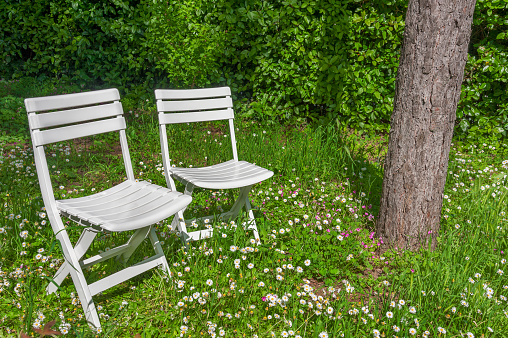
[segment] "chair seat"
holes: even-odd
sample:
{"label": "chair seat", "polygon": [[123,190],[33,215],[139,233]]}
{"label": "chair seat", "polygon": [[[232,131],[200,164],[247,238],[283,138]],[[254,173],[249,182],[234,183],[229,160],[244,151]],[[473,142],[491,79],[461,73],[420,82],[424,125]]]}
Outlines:
{"label": "chair seat", "polygon": [[274,172],[245,161],[239,161],[232,160],[218,164],[206,167],[194,168],[183,168],[179,167],[171,168],[171,171],[177,180],[188,182],[198,187],[209,189],[229,189],[246,187],[260,182],[273,176]]}
{"label": "chair seat", "polygon": [[139,229],[163,220],[173,215],[185,207],[191,202],[192,198],[181,193],[143,181],[128,180],[116,186],[96,194],[84,197],[56,201],[57,209],[66,216],[83,220],[110,232],[119,232]]}

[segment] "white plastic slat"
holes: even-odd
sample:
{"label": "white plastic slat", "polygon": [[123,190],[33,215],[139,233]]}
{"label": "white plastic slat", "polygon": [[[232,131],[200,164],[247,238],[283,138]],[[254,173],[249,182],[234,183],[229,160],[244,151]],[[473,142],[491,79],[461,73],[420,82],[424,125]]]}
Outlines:
{"label": "white plastic slat", "polygon": [[174,198],[174,194],[169,194],[157,199],[156,203],[150,205],[154,208],[150,209],[136,210],[141,213],[125,213],[126,218],[110,219],[103,220],[101,217],[101,227],[106,230],[111,231],[118,232],[138,229],[149,224],[154,224],[163,220],[175,214],[179,211],[188,206],[192,200],[192,196],[184,195],[178,193],[178,197]]}
{"label": "white plastic slat", "polygon": [[266,173],[262,176],[257,175],[251,176],[244,176],[240,178],[236,178],[228,180],[224,179],[219,181],[197,180],[191,180],[190,182],[196,186],[201,188],[217,190],[224,189],[230,189],[241,188],[247,186],[256,184],[273,176],[273,173]]}
{"label": "white plastic slat", "polygon": [[216,109],[233,108],[233,103],[231,97],[227,97],[223,98],[219,98],[207,99],[196,100],[174,101],[169,101],[157,100],[157,110],[160,112],[177,112],[192,111],[209,110]]}
{"label": "white plastic slat", "polygon": [[[83,216],[79,213],[84,213],[95,214],[102,211],[120,208],[127,204],[133,204],[144,199],[145,197],[155,193],[145,190],[137,190],[130,189],[111,195],[103,196],[105,197],[91,201],[87,201],[76,205],[61,204],[61,210],[65,211],[70,214],[78,216]],[[158,197],[162,196],[162,192],[155,195]]]}
{"label": "white plastic slat", "polygon": [[161,204],[161,200],[164,199],[168,204],[182,194],[174,192],[175,193],[163,194],[153,194],[147,195],[133,202],[121,204],[116,206],[98,211],[90,212],[98,220],[106,221],[123,219],[128,218],[149,212],[158,208]]}
{"label": "white plastic slat", "polygon": [[51,96],[25,99],[25,105],[28,112],[36,112],[83,106],[91,105],[108,102],[117,101],[121,99],[117,88],[112,89],[109,89],[87,92]]}
{"label": "white plastic slat", "polygon": [[123,114],[122,106],[120,102],[113,102],[115,103],[101,105],[68,110],[59,111],[55,112],[38,114],[31,114],[28,116],[30,129],[38,129],[82,122],[118,116]]}
{"label": "white plastic slat", "polygon": [[203,229],[205,230],[201,230],[190,232],[187,233],[188,237],[187,241],[188,240],[196,241],[198,240],[205,239],[213,237],[213,229]]}
{"label": "white plastic slat", "polygon": [[214,121],[221,120],[230,119],[234,118],[234,114],[232,109],[226,110],[210,111],[204,112],[182,113],[159,113],[159,124],[169,124],[190,123],[197,122]]}
{"label": "white plastic slat", "polygon": [[152,203],[153,201],[146,206],[139,206],[135,208],[134,207],[129,210],[124,211],[119,213],[115,213],[113,209],[109,215],[102,216],[96,218],[102,222],[106,223],[113,222],[118,223],[124,221],[129,221],[134,218],[153,212],[157,212],[157,209],[167,203],[169,208],[172,205],[169,203],[173,201],[183,194],[176,192],[171,192],[171,193],[160,196]]}
{"label": "white plastic slat", "polygon": [[[96,225],[101,225],[101,221],[99,221],[93,216],[97,216],[96,212],[101,212],[101,214],[109,214],[114,213],[116,208],[121,208],[130,209],[135,206],[148,196],[154,193],[154,192],[135,190],[131,188],[115,194],[103,196],[103,198],[92,201],[85,201],[82,203],[71,205],[61,202],[58,203],[58,208],[64,213],[86,221],[89,223]],[[155,197],[159,198],[163,195],[155,192]]]}
{"label": "white plastic slat", "polygon": [[270,171],[254,164],[249,163],[244,161],[234,162],[236,161],[229,161],[222,164],[205,167],[195,168],[186,168],[176,167],[171,170],[176,174],[188,175],[192,175],[202,177],[218,176],[223,175],[228,175],[228,173],[239,172],[239,173],[244,172],[255,170],[266,171]]}
{"label": "white plastic slat", "polygon": [[123,189],[117,189],[111,193],[107,193],[117,187],[105,191],[107,194],[96,194],[95,198],[91,199],[82,198],[76,199],[62,200],[57,202],[57,206],[62,213],[70,215],[86,221],[92,224],[97,225],[109,231],[124,231],[136,229],[147,224],[152,224],[162,220],[172,215],[189,204],[191,200],[191,196],[185,196],[178,192],[174,192],[166,188],[151,184],[141,181],[127,186]]}
{"label": "white plastic slat", "polygon": [[187,177],[192,177],[202,179],[217,179],[229,177],[235,177],[237,176],[252,173],[250,174],[270,172],[269,170],[253,165],[242,167],[220,168],[213,168],[213,170],[201,171],[198,170],[194,171],[187,168],[173,168],[173,174],[178,176]]}
{"label": "white plastic slat", "polygon": [[139,264],[128,267],[122,270],[97,281],[89,285],[90,292],[92,296],[93,296],[110,288],[134,277],[159,265],[164,264],[164,254],[159,254],[147,259],[143,261]]}
{"label": "white plastic slat", "polygon": [[[141,190],[154,191],[156,190],[155,185],[152,185],[155,187],[147,187],[149,186],[153,186],[149,183],[144,181],[139,182],[129,181],[125,181],[119,185],[107,190],[97,194],[85,197],[80,198],[76,198],[58,201],[59,205],[71,207],[77,207],[81,208],[90,206],[94,206],[104,204],[109,204],[115,201],[115,200],[127,198],[130,195],[135,194]],[[121,186],[121,189],[117,189],[117,188]],[[129,184],[125,184],[128,182]]]}
{"label": "white plastic slat", "polygon": [[208,178],[233,176],[242,175],[251,172],[267,172],[268,170],[247,162],[236,162],[230,163],[226,166],[213,166],[198,168],[173,168],[173,172],[175,175],[186,176],[190,176],[198,178]]}
{"label": "white plastic slat", "polygon": [[141,184],[149,184],[148,182],[142,181],[138,182],[127,180],[111,188],[97,193],[92,195],[76,198],[61,200],[57,200],[57,204],[73,205],[84,202],[96,200],[106,195],[110,195],[121,191],[126,189],[134,185]]}
{"label": "white plastic slat", "polygon": [[189,89],[179,89],[181,90],[173,89],[159,89],[155,90],[155,96],[157,100],[167,100],[190,99],[207,98],[214,97],[229,96],[231,95],[231,91],[229,87],[219,87],[217,88]]}
{"label": "white plastic slat", "polygon": [[36,129],[33,133],[34,142],[35,146],[39,146],[62,141],[108,132],[121,130],[126,128],[124,117],[116,117],[116,118],[98,121],[63,127],[40,131]]}
{"label": "white plastic slat", "polygon": [[193,168],[177,167],[173,167],[172,170],[175,170],[185,172],[183,171],[207,173],[215,171],[221,169],[226,170],[230,170],[235,167],[242,167],[246,165],[251,165],[251,164],[245,161],[238,161],[230,160],[228,161],[213,165],[204,167]]}
{"label": "white plastic slat", "polygon": [[257,168],[253,167],[245,170],[240,170],[221,174],[219,173],[214,173],[210,175],[186,174],[179,174],[177,171],[174,175],[179,177],[183,177],[187,180],[192,183],[198,182],[212,182],[229,181],[240,180],[246,177],[252,177],[250,178],[261,177],[267,175],[272,172],[265,170],[261,168]]}
{"label": "white plastic slat", "polygon": [[172,168],[173,174],[177,179],[191,183],[202,188],[215,189],[224,189],[237,188],[258,183],[273,176],[273,172],[245,161],[237,162],[229,161],[219,165],[200,168]]}
{"label": "white plastic slat", "polygon": [[[230,168],[237,161],[231,160],[228,161],[213,165],[204,167],[192,168],[176,167],[172,167],[171,170],[184,171],[190,170],[191,171],[207,172],[216,170],[220,168]],[[246,161],[242,161],[240,162],[244,162]]]}
{"label": "white plastic slat", "polygon": [[128,244],[124,244],[119,246],[98,254],[89,258],[82,260],[81,265],[80,263],[81,268],[85,269],[96,264],[116,256],[128,250],[130,246]]}
{"label": "white plastic slat", "polygon": [[168,193],[167,189],[151,192],[144,190],[138,191],[122,199],[118,199],[107,203],[103,203],[89,206],[82,207],[82,206],[66,209],[69,213],[74,211],[88,214],[96,216],[105,216],[115,214],[122,214],[143,206],[163,196]]}

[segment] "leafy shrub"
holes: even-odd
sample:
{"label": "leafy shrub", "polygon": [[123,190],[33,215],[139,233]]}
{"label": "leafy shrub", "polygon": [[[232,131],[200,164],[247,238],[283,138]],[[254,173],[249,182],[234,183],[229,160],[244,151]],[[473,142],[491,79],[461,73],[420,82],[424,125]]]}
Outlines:
{"label": "leafy shrub", "polygon": [[351,19],[352,23],[347,43],[350,61],[347,73],[346,85],[342,109],[338,110],[340,114],[339,119],[342,123],[364,130],[373,131],[388,131],[389,129],[395,91],[395,81],[401,44],[404,28],[405,2],[396,1],[391,3],[358,6],[354,12]]}
{"label": "leafy shrub", "polygon": [[223,49],[225,38],[219,31],[218,27],[210,22],[210,17],[213,10],[213,3],[205,0],[191,0],[179,1],[175,0],[169,1],[159,0],[154,2],[152,10],[154,16],[146,35],[148,44],[154,55],[155,68],[163,71],[172,85],[178,87],[199,87],[208,86],[219,81]]}
{"label": "leafy shrub", "polygon": [[4,134],[18,136],[24,136],[28,135],[28,124],[26,111],[24,105],[23,99],[9,95],[4,97],[0,97],[0,128]]}
{"label": "leafy shrub", "polygon": [[459,132],[471,139],[481,138],[487,140],[499,139],[507,136],[508,126],[508,104],[506,98],[507,93],[508,71],[508,22],[506,18],[508,14],[508,3],[501,1],[492,1],[478,0],[476,6],[468,60],[466,66],[461,98],[457,112]]}
{"label": "leafy shrub", "polygon": [[326,106],[337,105],[341,100],[344,85],[343,80],[347,62],[347,55],[345,41],[348,34],[350,10],[346,7],[350,1],[302,1],[290,0],[279,2],[259,0],[243,2],[225,0],[218,2],[217,11],[219,25],[226,36],[226,42],[223,59],[226,82],[252,101],[248,115],[259,116],[259,113],[269,115],[273,118],[282,118],[292,115],[315,118],[323,114]]}
{"label": "leafy shrub", "polygon": [[[248,116],[275,121],[291,117],[327,123],[336,119],[340,124],[370,132],[387,132],[392,111],[399,52],[402,41],[407,2],[402,0],[363,2],[352,0],[285,0],[280,2],[264,0],[235,1],[231,0],[141,0],[116,0],[104,4],[92,0],[22,1],[6,0],[0,3],[0,35],[1,77],[9,79],[35,75],[43,80],[55,78],[73,82],[81,88],[87,87],[115,86],[145,101],[142,91],[151,92],[154,87],[196,87],[226,85],[231,87],[237,103],[242,103],[236,111]],[[458,108],[456,133],[461,137],[499,139],[505,137],[508,129],[508,112],[506,108],[506,84],[508,77],[507,14],[508,2],[499,0],[477,0],[473,28],[461,97]]]}
{"label": "leafy shrub", "polygon": [[153,54],[147,53],[144,32],[150,21],[150,11],[146,1],[117,1],[107,2],[58,0],[50,2],[44,1],[16,1],[8,0],[0,3],[0,19],[3,23],[0,32],[0,53],[2,61],[2,76],[17,77],[32,75],[38,76],[43,75],[68,79],[78,83],[107,83],[111,85],[122,85],[129,82],[140,82],[152,78],[154,69]]}

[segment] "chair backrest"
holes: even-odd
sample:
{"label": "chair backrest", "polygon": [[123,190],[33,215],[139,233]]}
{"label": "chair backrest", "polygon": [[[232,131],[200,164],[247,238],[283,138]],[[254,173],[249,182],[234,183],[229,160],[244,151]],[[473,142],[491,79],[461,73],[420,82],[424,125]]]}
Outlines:
{"label": "chair backrest", "polygon": [[165,125],[172,124],[225,120],[229,120],[229,128],[232,145],[233,159],[238,162],[236,143],[233,120],[234,120],[233,102],[231,96],[231,91],[229,87],[221,87],[217,88],[195,89],[159,89],[155,90],[155,95],[157,102],[163,162],[165,168],[170,168],[169,157],[169,153],[167,147],[167,138]]}
{"label": "chair backrest", "polygon": [[34,156],[41,190],[46,207],[54,207],[55,201],[47,163],[44,150],[44,145],[109,132],[118,131],[120,135],[120,142],[126,170],[127,178],[133,181],[134,177],[125,131],[126,126],[121,103],[119,102],[120,96],[117,89],[107,89],[98,91],[24,99],[28,117],[29,126],[34,152]]}

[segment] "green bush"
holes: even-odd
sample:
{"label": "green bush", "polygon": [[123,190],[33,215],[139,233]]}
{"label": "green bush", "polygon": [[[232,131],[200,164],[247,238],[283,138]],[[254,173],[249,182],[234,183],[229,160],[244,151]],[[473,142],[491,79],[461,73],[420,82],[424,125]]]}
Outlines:
{"label": "green bush", "polygon": [[271,118],[287,117],[293,115],[305,117],[318,118],[325,113],[326,107],[339,105],[342,100],[347,59],[346,41],[349,32],[350,12],[348,5],[351,1],[305,1],[287,0],[282,2],[258,0],[244,2],[224,0],[218,2],[217,20],[226,37],[226,46],[223,57],[224,72],[226,83],[251,101],[247,115],[267,116]]}
{"label": "green bush", "polygon": [[3,134],[15,136],[28,136],[28,124],[26,111],[24,105],[23,99],[9,95],[8,96],[0,97],[0,130],[2,130]]}
{"label": "green bush", "polygon": [[151,23],[146,35],[147,41],[154,56],[155,68],[161,71],[167,76],[167,80],[175,87],[183,87],[188,88],[208,86],[219,82],[221,65],[225,39],[218,26],[210,22],[210,17],[214,10],[212,2],[207,0],[155,0],[152,8],[153,16]]}
{"label": "green bush", "polygon": [[457,131],[463,135],[473,140],[479,137],[489,139],[496,139],[506,137],[508,129],[508,105],[507,101],[508,63],[508,7],[507,1],[491,1],[479,0],[476,5],[473,30],[470,46],[468,61],[466,66],[461,98],[457,113],[459,127]]}
{"label": "green bush", "polygon": [[[281,1],[259,0],[116,0],[104,3],[91,0],[23,1],[6,0],[0,3],[0,76],[5,79],[36,76],[40,79],[59,79],[77,84],[81,89],[115,85],[132,97],[151,99],[153,87],[182,88],[227,85],[232,88],[238,112],[247,116],[277,121],[281,119],[296,118],[327,123],[336,119],[343,125],[371,132],[388,132],[393,103],[400,47],[402,43],[407,2],[402,0],[363,2],[355,0],[287,0]],[[461,137],[499,139],[505,137],[508,129],[508,114],[506,101],[508,73],[508,10],[508,2],[499,0],[477,0],[472,34],[461,97],[458,108],[456,133]]]}
{"label": "green bush", "polygon": [[0,3],[0,20],[2,24],[0,31],[0,53],[2,61],[2,76],[17,78],[23,76],[47,76],[67,79],[79,83],[88,84],[93,81],[96,85],[103,83],[120,86],[133,82],[142,82],[152,78],[155,67],[152,54],[146,48],[145,32],[150,22],[149,4],[145,1],[125,0],[116,0],[109,2],[59,0],[50,2],[42,0],[32,1],[19,1],[7,0]]}
{"label": "green bush", "polygon": [[340,111],[339,120],[344,124],[348,124],[361,130],[376,131],[388,131],[390,126],[390,119],[393,108],[395,89],[395,82],[398,65],[399,54],[404,30],[404,17],[407,3],[400,1],[385,4],[358,6],[352,16],[351,30],[348,41],[348,47],[350,64],[347,73],[347,83],[344,98],[344,103]]}

